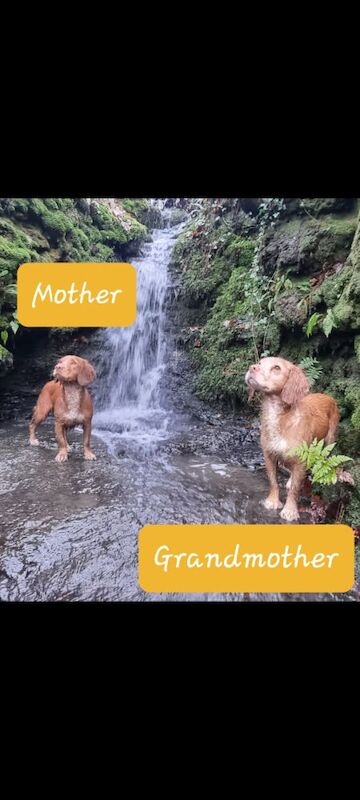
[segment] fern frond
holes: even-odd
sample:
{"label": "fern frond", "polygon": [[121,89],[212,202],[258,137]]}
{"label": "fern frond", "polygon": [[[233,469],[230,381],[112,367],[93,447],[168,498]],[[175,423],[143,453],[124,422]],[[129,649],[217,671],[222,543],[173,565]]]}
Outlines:
{"label": "fern frond", "polygon": [[340,465],[352,460],[351,458],[343,455],[331,455],[331,454],[337,443],[331,443],[325,446],[324,439],[318,441],[316,437],[310,444],[303,442],[290,450],[288,456],[296,455],[310,473],[310,480],[314,483],[325,485],[335,484],[337,480],[336,470]]}

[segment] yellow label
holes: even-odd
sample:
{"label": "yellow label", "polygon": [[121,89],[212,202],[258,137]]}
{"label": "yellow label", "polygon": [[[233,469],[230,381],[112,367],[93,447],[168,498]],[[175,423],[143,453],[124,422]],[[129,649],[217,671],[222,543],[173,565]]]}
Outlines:
{"label": "yellow label", "polygon": [[17,274],[18,296],[18,305],[17,312],[19,321],[23,326],[34,327],[123,327],[132,325],[136,318],[136,269],[128,263],[90,263],[27,263],[20,266]]}
{"label": "yellow label", "polygon": [[139,532],[139,584],[146,592],[295,592],[299,593],[316,592],[347,592],[354,584],[354,533],[351,528],[345,525],[147,525]]}

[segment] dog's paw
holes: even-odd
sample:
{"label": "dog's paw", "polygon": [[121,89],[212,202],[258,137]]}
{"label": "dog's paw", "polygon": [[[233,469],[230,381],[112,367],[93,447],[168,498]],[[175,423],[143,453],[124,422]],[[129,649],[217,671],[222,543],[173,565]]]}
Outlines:
{"label": "dog's paw", "polygon": [[64,462],[68,460],[68,457],[67,450],[62,450],[64,451],[59,451],[59,452],[55,458],[55,461],[60,462]]}
{"label": "dog's paw", "polygon": [[95,455],[92,451],[89,450],[84,452],[84,459],[87,460],[96,460],[96,456]]}
{"label": "dog's paw", "polygon": [[39,440],[36,438],[34,438],[29,440],[29,444],[32,446],[39,446],[40,444]]}
{"label": "dog's paw", "polygon": [[269,497],[262,501],[262,505],[267,509],[269,510],[270,509],[275,510],[280,509],[283,507],[283,503],[278,499],[273,499]]}
{"label": "dog's paw", "polygon": [[291,521],[295,521],[300,519],[299,514],[297,508],[292,507],[290,508],[286,508],[286,505],[282,511],[281,510],[280,517],[283,519],[290,522]]}

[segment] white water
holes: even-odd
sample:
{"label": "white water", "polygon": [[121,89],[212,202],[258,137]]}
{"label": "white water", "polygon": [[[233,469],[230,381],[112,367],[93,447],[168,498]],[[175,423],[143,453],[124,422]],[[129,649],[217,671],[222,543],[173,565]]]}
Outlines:
{"label": "white water", "polygon": [[152,231],[153,242],[143,245],[143,256],[132,261],[137,271],[137,318],[135,324],[127,328],[109,328],[104,330],[98,362],[99,388],[95,398],[97,411],[93,420],[93,430],[95,435],[103,438],[112,451],[120,441],[147,449],[156,442],[167,437],[171,418],[171,411],[163,406],[160,384],[166,365],[167,344],[164,329],[164,306],[169,283],[168,266],[175,239],[183,225]]}

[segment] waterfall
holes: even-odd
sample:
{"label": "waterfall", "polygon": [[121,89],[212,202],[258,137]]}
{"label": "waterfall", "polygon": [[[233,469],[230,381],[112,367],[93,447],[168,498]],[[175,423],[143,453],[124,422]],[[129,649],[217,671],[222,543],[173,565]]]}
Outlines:
{"label": "waterfall", "polygon": [[164,331],[165,301],[169,284],[168,265],[176,237],[182,225],[152,231],[152,241],[143,245],[142,255],[132,261],[137,271],[137,320],[130,328],[105,328],[101,335],[100,346],[96,361],[98,377],[94,400],[96,412],[93,421],[94,433],[104,439],[112,450],[120,440],[144,448],[166,437],[169,425],[170,412],[162,402],[160,383],[166,364],[167,343]]}

